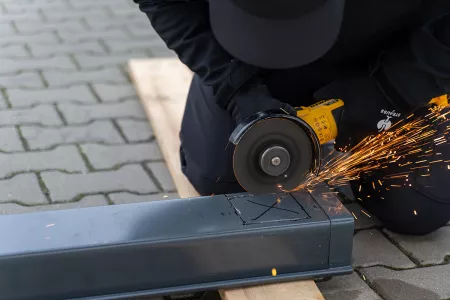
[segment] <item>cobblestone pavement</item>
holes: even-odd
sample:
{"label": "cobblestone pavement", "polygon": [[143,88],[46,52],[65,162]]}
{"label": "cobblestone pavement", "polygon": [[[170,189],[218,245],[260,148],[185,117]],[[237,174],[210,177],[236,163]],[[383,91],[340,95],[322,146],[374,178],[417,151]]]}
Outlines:
{"label": "cobblestone pavement", "polygon": [[[0,171],[0,214],[9,214],[158,200],[167,194],[170,198],[177,197],[174,186],[125,68],[127,61],[132,58],[172,56],[150,26],[146,17],[131,0],[0,0],[0,160],[2,164]],[[450,252],[450,227],[446,227],[426,237],[416,238],[397,235],[384,230],[374,218],[366,216],[357,203],[347,205],[355,214],[357,227],[354,243],[354,261],[355,271],[352,275],[333,278],[317,283],[326,299],[409,299],[450,299],[450,267],[447,263]]]}

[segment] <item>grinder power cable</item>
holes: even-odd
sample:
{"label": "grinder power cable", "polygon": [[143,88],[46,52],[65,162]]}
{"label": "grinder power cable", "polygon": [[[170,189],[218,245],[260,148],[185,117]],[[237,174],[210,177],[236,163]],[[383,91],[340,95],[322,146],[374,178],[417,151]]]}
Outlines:
{"label": "grinder power cable", "polygon": [[[301,184],[308,174],[320,172],[322,151],[321,146],[336,139],[338,131],[338,126],[344,107],[344,101],[340,99],[322,100],[308,107],[301,106],[296,108],[296,116],[290,115],[280,110],[275,110],[256,113],[237,126],[231,135],[229,140],[235,145],[233,157],[233,167],[235,176],[241,186],[249,193],[275,193],[283,191],[293,191]],[[448,105],[448,96],[444,95],[431,100],[430,104],[442,106]]]}

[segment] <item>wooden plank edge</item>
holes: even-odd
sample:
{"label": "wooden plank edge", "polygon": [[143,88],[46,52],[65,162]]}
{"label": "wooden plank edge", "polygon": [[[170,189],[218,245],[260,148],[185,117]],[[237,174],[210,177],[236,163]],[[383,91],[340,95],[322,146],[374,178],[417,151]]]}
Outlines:
{"label": "wooden plank edge", "polygon": [[[138,96],[143,106],[154,133],[157,141],[167,165],[180,197],[183,198],[199,196],[198,193],[181,171],[180,165],[181,165],[178,151],[180,143],[178,137],[179,128],[173,126],[173,124],[168,124],[170,119],[166,117],[170,112],[167,111],[161,103],[161,101],[155,101],[149,105],[149,100],[144,92],[145,89],[141,86],[145,84],[145,81],[138,78],[141,74],[140,66],[148,60],[131,60],[129,63],[129,69],[133,83],[135,84]],[[176,135],[177,138],[163,138],[167,135]],[[180,110],[184,110],[184,106],[179,108]]]}

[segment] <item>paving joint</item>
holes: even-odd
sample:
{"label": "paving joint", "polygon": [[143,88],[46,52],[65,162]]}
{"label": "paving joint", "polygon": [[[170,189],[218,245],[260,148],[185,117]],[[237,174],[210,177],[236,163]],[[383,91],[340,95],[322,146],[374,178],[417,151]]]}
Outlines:
{"label": "paving joint", "polygon": [[[123,140],[128,144],[129,144],[129,140],[127,138],[122,129],[116,121],[115,119],[110,119],[113,125],[119,133]],[[125,118],[121,118],[119,119],[123,119]]]}
{"label": "paving joint", "polygon": [[41,188],[41,190],[47,199],[50,204],[52,203],[51,197],[50,196],[50,192],[43,179],[41,176],[41,172],[37,172],[34,174],[36,174],[40,188]]}
{"label": "paving joint", "polygon": [[111,10],[109,6],[105,6],[107,7],[102,7],[103,11],[104,9],[106,13],[110,18],[114,18],[115,16],[112,10]]}
{"label": "paving joint", "polygon": [[72,203],[80,201],[83,198],[89,196],[100,195],[105,196],[110,194],[119,193],[127,193],[140,196],[153,195],[157,195],[161,193],[161,191],[154,192],[150,193],[139,193],[135,192],[125,189],[120,189],[118,190],[113,190],[105,192],[104,192],[82,193],[77,195],[70,199],[59,201],[54,201],[50,202],[53,204],[57,204]]}
{"label": "paving joint", "polygon": [[4,201],[0,202],[0,205],[9,204],[14,204],[25,207],[33,207],[48,206],[49,204],[50,203],[38,204],[31,204],[19,201],[20,200],[6,200],[8,201]]}
{"label": "paving joint", "polygon": [[107,54],[111,54],[111,51],[104,40],[103,39],[99,39],[98,42],[105,52]]}
{"label": "paving joint", "polygon": [[[112,166],[113,167],[105,168],[97,168],[93,167],[92,171],[88,170],[93,173],[95,172],[99,172],[116,171],[125,166],[130,165],[142,164],[155,163],[163,163],[166,161],[162,158],[160,159],[150,159],[132,161],[128,161],[123,163],[119,163]],[[176,190],[172,191],[166,191],[169,192],[176,192]]]}
{"label": "paving joint", "polygon": [[95,170],[95,169],[89,160],[88,156],[86,154],[83,150],[80,144],[76,144],[76,146],[85,164],[85,165],[89,172],[94,172]]}
{"label": "paving joint", "polygon": [[415,269],[426,268],[438,266],[449,265],[450,263],[450,255],[446,255],[443,260],[443,262],[439,263],[434,263],[422,264],[418,265]]}
{"label": "paving joint", "polygon": [[106,198],[108,205],[115,205],[111,198],[110,198],[109,194],[105,194],[104,197]]}
{"label": "paving joint", "polygon": [[13,29],[15,33],[16,34],[20,34],[20,33],[14,20],[10,22],[10,24]]}
{"label": "paving joint", "polygon": [[30,59],[31,58],[35,58],[33,54],[29,45],[30,44],[25,43],[27,44],[24,44],[25,51],[26,51]]}
{"label": "paving joint", "polygon": [[15,126],[20,139],[25,150],[25,151],[29,151],[30,149],[29,143],[28,142],[25,138],[21,129],[19,125],[17,125]]}
{"label": "paving joint", "polygon": [[[11,151],[7,152],[7,151],[0,150],[0,153],[11,154],[19,153],[38,152],[44,152],[53,150],[61,146],[66,146],[75,145],[75,146],[79,144],[82,145],[89,144],[93,144],[105,146],[110,146],[129,145],[133,145],[151,142],[155,140],[152,139],[148,140],[143,140],[131,142],[129,144],[125,144],[122,142],[110,142],[96,141],[88,142],[90,141],[82,142],[70,142],[53,145],[49,147],[45,148],[39,148],[33,149],[29,148],[28,143],[23,137],[21,131],[19,134],[21,138],[23,143],[25,142],[27,146],[25,147],[27,147],[26,151]],[[10,126],[13,127],[19,127],[22,125],[16,125],[14,126]],[[4,128],[6,127],[1,127]]]}
{"label": "paving joint", "polygon": [[[354,268],[362,269],[366,268],[379,267],[383,267],[383,268],[395,271],[405,271],[419,268],[421,268],[417,265],[413,267],[403,267],[405,268],[395,267],[383,264],[369,264],[371,265],[359,266],[354,266]],[[435,266],[434,264],[433,266]]]}
{"label": "paving joint", "polygon": [[127,26],[124,26],[123,28],[124,30],[128,35],[129,36],[133,38],[134,39],[139,39],[140,37],[135,35],[131,29]]}
{"label": "paving joint", "polygon": [[40,7],[37,11],[38,16],[39,15],[43,22],[47,22],[48,20],[48,19],[43,12],[41,8]]}
{"label": "paving joint", "polygon": [[80,20],[80,22],[85,29],[86,30],[92,30],[92,29],[87,21],[85,17],[82,17]]}
{"label": "paving joint", "polygon": [[12,108],[12,105],[9,99],[9,96],[7,92],[6,88],[2,87],[0,87],[0,92],[3,97],[4,101],[6,102],[7,108]]}
{"label": "paving joint", "polygon": [[45,88],[48,88],[49,86],[49,84],[47,80],[44,75],[42,70],[40,70],[37,72],[40,78],[43,83]]}
{"label": "paving joint", "polygon": [[58,31],[55,30],[53,31],[52,32],[56,38],[56,39],[58,42],[59,43],[63,43],[64,41],[64,40],[60,35]]}
{"label": "paving joint", "polygon": [[373,285],[359,270],[364,268],[355,268],[354,271],[368,287],[373,291],[383,300],[388,300],[390,299],[386,299]]}
{"label": "paving joint", "polygon": [[[38,171],[39,173],[46,172],[51,172],[55,171],[67,174],[82,174],[82,172],[80,171],[68,171],[64,169],[52,168],[48,169],[39,169],[39,171],[26,170],[22,171],[17,171],[9,173],[6,176],[0,177],[0,181],[10,180],[11,179],[18,175],[29,174],[36,174]],[[30,153],[28,152],[22,152],[25,153]]]}
{"label": "paving joint", "polygon": [[404,248],[394,239],[384,232],[384,230],[380,230],[381,234],[390,242],[396,247],[406,256],[417,266],[421,266],[421,264],[419,260],[415,257],[414,258],[413,254],[408,251]]}
{"label": "paving joint", "polygon": [[75,55],[72,53],[71,53],[67,55],[69,56],[69,57],[72,62],[75,66],[77,71],[81,71],[82,69],[81,65],[79,63],[76,59]]}
{"label": "paving joint", "polygon": [[68,123],[64,115],[55,102],[53,105],[56,111],[64,126],[67,126],[68,124]]}
{"label": "paving joint", "polygon": [[127,66],[120,66],[119,69],[127,80],[129,82],[127,83],[133,84],[133,81],[126,67]]}
{"label": "paving joint", "polygon": [[[66,125],[68,126],[60,125],[44,125],[40,123],[30,122],[24,122],[18,125],[19,126],[31,126],[38,127],[44,129],[59,129],[70,128],[85,127],[94,123],[99,122],[119,120],[145,121],[145,119],[135,117],[125,116],[123,117],[116,117],[112,118],[110,117],[98,118],[82,123],[73,123]],[[51,103],[49,104],[41,104],[36,106],[50,106],[59,105],[55,103]],[[25,107],[13,107],[12,110],[23,110],[21,109]],[[1,127],[8,127],[6,126],[0,126]],[[132,143],[134,142],[129,142]]]}
{"label": "paving joint", "polygon": [[[49,203],[51,204],[57,204],[76,203],[82,201],[85,197],[94,196],[103,196],[106,198],[109,205],[115,205],[110,198],[109,194],[117,193],[115,192],[108,192],[106,193],[86,193],[80,194],[76,196],[77,200],[65,201],[57,201]],[[14,204],[19,205],[25,207],[45,207],[49,205],[48,203],[44,204],[31,204],[19,201],[20,200],[10,200],[2,202],[1,201],[0,205],[7,204]],[[155,193],[137,194],[135,195],[144,196],[148,195],[148,196],[160,194],[157,192]],[[118,192],[120,193],[124,193],[135,194],[134,192]]]}
{"label": "paving joint", "polygon": [[144,170],[160,192],[164,192],[164,189],[162,185],[150,168],[148,167],[146,163],[141,163],[141,167],[142,166]]}

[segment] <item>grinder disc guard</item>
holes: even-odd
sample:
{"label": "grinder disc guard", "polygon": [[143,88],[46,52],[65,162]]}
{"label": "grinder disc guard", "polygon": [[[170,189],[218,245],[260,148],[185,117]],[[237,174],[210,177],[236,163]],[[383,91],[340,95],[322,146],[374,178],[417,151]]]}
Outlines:
{"label": "grinder disc guard", "polygon": [[254,193],[274,193],[284,191],[292,191],[300,185],[307,174],[314,170],[320,157],[320,146],[312,130],[300,120],[295,120],[283,117],[273,117],[269,118],[263,118],[255,122],[250,126],[240,138],[235,149],[233,159],[233,166],[235,175],[239,183],[247,192]]}

